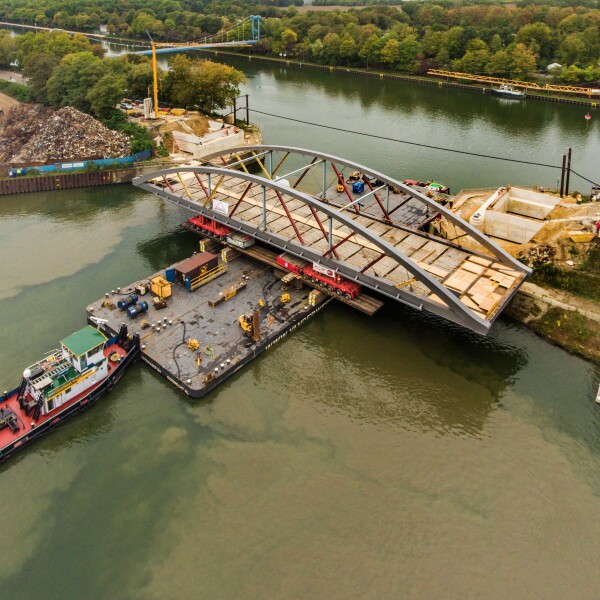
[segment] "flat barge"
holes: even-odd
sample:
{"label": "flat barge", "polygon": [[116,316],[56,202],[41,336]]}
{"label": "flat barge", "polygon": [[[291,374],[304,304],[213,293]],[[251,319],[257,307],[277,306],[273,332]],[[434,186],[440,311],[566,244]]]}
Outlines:
{"label": "flat barge", "polygon": [[[124,322],[140,336],[142,360],[191,397],[200,398],[237,372],[245,365],[314,315],[333,299],[326,294],[312,289],[299,280],[284,282],[275,273],[274,269],[251,257],[230,248],[221,253],[218,275],[199,286],[191,285],[178,270],[191,259],[183,261],[149,277],[110,292],[87,307],[88,319],[110,335],[119,330]],[[136,294],[139,304],[130,308],[146,303],[147,309],[132,318],[127,310],[119,310],[119,301],[126,301],[131,294]],[[169,280],[169,288],[157,302],[151,282]]]}

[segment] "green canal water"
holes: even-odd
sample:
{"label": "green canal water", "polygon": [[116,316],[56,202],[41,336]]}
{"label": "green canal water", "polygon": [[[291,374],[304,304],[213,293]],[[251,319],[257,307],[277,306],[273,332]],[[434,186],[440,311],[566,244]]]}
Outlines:
{"label": "green canal water", "polygon": [[[388,306],[373,319],[334,304],[201,401],[190,400],[145,366],[138,363],[98,405],[0,467],[0,597],[10,599],[358,598],[597,598],[597,558],[600,554],[600,413],[593,401],[600,373],[590,365],[546,343],[519,326],[500,319],[487,339],[400,306]],[[0,389],[15,387],[24,367],[84,323],[84,305],[104,294],[192,253],[198,239],[177,227],[187,214],[129,186],[4,197],[0,203]],[[593,172],[591,154],[598,151],[595,123],[586,131],[580,109],[535,103],[508,107],[490,98],[398,84],[252,65],[247,88],[255,107],[308,120],[347,122],[357,129],[484,149],[491,145],[490,132],[497,132],[501,153],[544,161],[554,156],[556,140],[572,144],[585,172]],[[391,175],[439,179],[455,187],[542,182],[545,173],[379,142],[258,117],[267,142],[313,147],[364,162]]]}

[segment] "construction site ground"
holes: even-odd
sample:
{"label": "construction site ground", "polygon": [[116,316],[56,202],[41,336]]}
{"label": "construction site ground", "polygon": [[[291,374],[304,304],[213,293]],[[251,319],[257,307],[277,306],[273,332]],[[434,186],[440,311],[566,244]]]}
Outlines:
{"label": "construction site ground", "polygon": [[14,106],[16,106],[20,103],[17,100],[5,94],[0,93],[0,109],[5,112]]}
{"label": "construction site ground", "polygon": [[[209,120],[206,116],[195,111],[189,111],[184,115],[180,116],[168,115],[162,116],[156,121],[145,119],[138,115],[129,115],[129,121],[148,128],[152,136],[155,140],[160,137],[164,146],[173,159],[189,159],[190,155],[179,150],[174,142],[172,132],[175,131],[195,135],[200,138],[210,132],[210,124]],[[262,137],[259,128],[251,127],[245,131],[244,139],[245,145],[256,145],[262,143]],[[216,119],[218,122],[222,119]]]}
{"label": "construction site ground", "polygon": [[[523,284],[505,311],[506,316],[525,325],[535,333],[570,352],[600,365],[600,305],[596,301],[553,287],[544,287],[528,281]],[[530,264],[535,260],[552,263],[565,270],[579,270],[591,247],[591,243],[576,243],[570,238],[569,231],[591,231],[594,223],[600,216],[600,202],[578,203],[574,197],[569,196],[562,199],[556,207],[550,212],[542,229],[527,244],[518,244],[497,238],[491,238],[510,253]],[[467,221],[495,190],[464,190],[454,198],[454,211]],[[448,235],[461,234],[446,223]]]}
{"label": "construction site ground", "polygon": [[[590,243],[575,243],[569,236],[569,231],[592,231],[594,222],[600,218],[600,202],[586,202],[579,204],[573,196],[565,196],[549,214],[542,228],[528,243],[519,244],[495,237],[491,238],[513,256],[526,259],[530,256],[537,257],[538,251],[543,258],[551,258],[554,263],[564,268],[572,268],[571,262],[576,263],[586,254],[590,247]],[[467,222],[496,189],[463,190],[455,196],[453,211]],[[447,232],[451,238],[455,232],[452,225],[446,224],[448,228]],[[461,235],[457,230],[456,235]]]}

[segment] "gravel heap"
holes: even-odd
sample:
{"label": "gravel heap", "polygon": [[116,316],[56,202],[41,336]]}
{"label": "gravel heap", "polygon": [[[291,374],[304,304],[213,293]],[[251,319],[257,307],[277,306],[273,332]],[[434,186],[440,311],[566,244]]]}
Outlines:
{"label": "gravel heap", "polygon": [[123,133],[112,131],[91,116],[70,107],[66,107],[56,110],[38,105],[22,104],[13,108],[9,112],[0,122],[0,162],[5,163],[40,162],[92,159],[109,157],[114,158],[128,156],[130,152],[129,138]]}

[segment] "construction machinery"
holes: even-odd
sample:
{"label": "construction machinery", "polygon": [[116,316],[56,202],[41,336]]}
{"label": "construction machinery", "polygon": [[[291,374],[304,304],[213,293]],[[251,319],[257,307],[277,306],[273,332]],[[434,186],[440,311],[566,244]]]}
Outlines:
{"label": "construction machinery", "polygon": [[585,95],[589,97],[600,97],[600,89],[548,84],[541,84],[534,82],[521,81],[484,75],[473,74],[434,69],[430,69],[427,73],[429,75],[459,79],[470,81],[492,84],[509,85],[517,86],[521,88],[542,92],[553,92],[567,94],[572,94]]}
{"label": "construction machinery", "polygon": [[[147,34],[150,40],[151,50],[146,50],[135,53],[145,55],[152,54],[153,81],[153,119],[158,119],[160,115],[160,111],[158,101],[158,84],[157,53],[165,53],[197,50],[224,46],[231,47],[251,45],[260,41],[260,27],[261,17],[258,15],[250,15],[229,30],[220,32],[214,36],[207,38],[201,42],[155,42],[148,31]],[[250,38],[246,41],[246,30],[245,26],[249,22],[251,26]],[[230,33],[238,37],[241,31],[241,39],[229,41]],[[218,41],[220,37],[222,41]]]}

